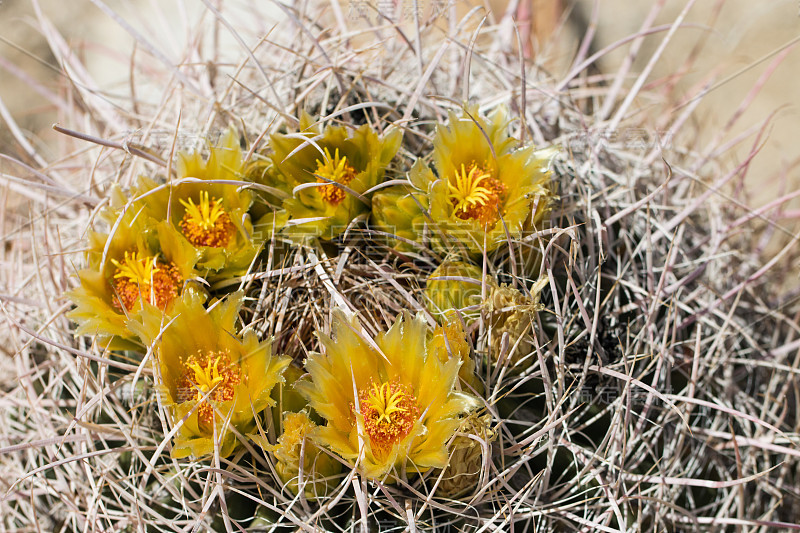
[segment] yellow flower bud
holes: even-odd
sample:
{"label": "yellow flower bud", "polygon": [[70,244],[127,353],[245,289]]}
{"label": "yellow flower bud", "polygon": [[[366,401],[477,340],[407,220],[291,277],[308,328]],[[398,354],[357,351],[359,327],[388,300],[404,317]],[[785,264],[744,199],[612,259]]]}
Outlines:
{"label": "yellow flower bud", "polygon": [[[375,229],[415,242],[419,240],[421,232],[425,225],[426,217],[422,209],[427,209],[427,199],[425,195],[419,192],[412,192],[408,187],[394,186],[375,193],[372,200],[372,224]],[[400,251],[410,251],[414,249],[413,245],[402,240],[389,238],[389,245]]]}
{"label": "yellow flower bud", "polygon": [[539,301],[539,295],[547,280],[543,279],[534,284],[530,291],[531,296],[527,296],[515,288],[508,286],[498,286],[494,287],[486,303],[490,324],[492,328],[491,334],[490,351],[492,362],[496,363],[507,358],[509,368],[514,368],[518,362],[533,351],[532,335],[535,313],[543,308]]}
{"label": "yellow flower bud", "polygon": [[467,324],[478,318],[480,314],[480,310],[483,274],[479,267],[466,263],[446,261],[429,275],[425,292],[428,309],[441,320],[449,313],[456,313],[462,316]]}
{"label": "yellow flower bud", "polygon": [[[305,410],[297,413],[289,412],[285,413],[282,422],[283,432],[277,439],[277,444],[269,448],[276,461],[276,471],[283,482],[293,493],[297,494],[299,485],[304,486],[304,493],[307,498],[314,498],[326,495],[328,491],[336,482],[335,476],[341,471],[341,463],[321,450],[309,437],[317,427]],[[302,463],[302,473],[300,467]]]}
{"label": "yellow flower bud", "polygon": [[428,344],[430,353],[436,355],[443,364],[452,357],[463,361],[459,370],[459,377],[462,382],[462,389],[482,395],[484,391],[483,384],[476,374],[475,364],[470,355],[470,347],[461,321],[458,317],[452,316],[441,326],[436,328]]}
{"label": "yellow flower bud", "polygon": [[458,432],[452,442],[450,448],[450,459],[447,467],[434,473],[434,481],[440,474],[442,478],[436,490],[437,495],[449,498],[460,498],[471,494],[478,486],[485,463],[484,458],[488,452],[490,458],[491,443],[496,437],[496,433],[491,427],[491,416],[474,413],[464,418]]}

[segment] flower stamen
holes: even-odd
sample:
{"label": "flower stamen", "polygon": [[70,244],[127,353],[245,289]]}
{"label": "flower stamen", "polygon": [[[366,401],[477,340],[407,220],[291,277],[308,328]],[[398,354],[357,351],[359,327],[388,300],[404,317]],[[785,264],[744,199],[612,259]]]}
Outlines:
{"label": "flower stamen", "polygon": [[454,179],[448,180],[449,198],[454,208],[455,215],[464,220],[476,220],[484,224],[494,224],[498,219],[498,207],[507,188],[503,183],[493,177],[490,172],[484,169],[473,162],[467,167],[462,163],[460,170],[456,169]]}
{"label": "flower stamen", "polygon": [[176,266],[171,263],[158,265],[157,256],[140,256],[138,252],[125,252],[122,262],[111,258],[111,262],[116,268],[111,281],[116,294],[113,304],[118,310],[123,308],[127,311],[133,311],[142,298],[163,311],[177,297],[183,280]]}
{"label": "flower stamen", "polygon": [[181,199],[180,202],[186,209],[180,224],[187,239],[195,246],[226,247],[235,233],[235,228],[229,216],[222,205],[221,200],[209,196],[208,191],[201,191],[199,203],[195,204],[191,198],[186,201]]}
{"label": "flower stamen", "polygon": [[343,201],[346,195],[345,191],[335,184],[347,185],[353,180],[356,174],[355,168],[348,164],[346,155],[340,158],[338,147],[335,151],[333,158],[328,149],[324,148],[325,160],[317,160],[317,168],[315,172],[318,183],[326,183],[318,188],[323,199],[331,205],[336,206]]}

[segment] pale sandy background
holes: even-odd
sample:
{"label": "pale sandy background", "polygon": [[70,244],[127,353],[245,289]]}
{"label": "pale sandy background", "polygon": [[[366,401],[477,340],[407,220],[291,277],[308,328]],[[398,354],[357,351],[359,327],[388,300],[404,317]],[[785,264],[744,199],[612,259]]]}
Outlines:
{"label": "pale sandy background", "polygon": [[[782,192],[800,188],[797,141],[800,136],[797,101],[800,90],[800,48],[790,45],[800,34],[800,7],[797,0],[773,0],[766,2],[700,0],[687,12],[683,28],[677,31],[647,79],[656,86],[680,68],[694,51],[697,57],[690,71],[683,76],[673,93],[677,98],[713,76],[716,81],[714,87],[698,107],[689,125],[701,133],[697,147],[714,139],[747,97],[752,99],[723,141],[729,140],[771,118],[761,152],[751,164],[746,185],[751,194],[752,206],[760,206]],[[13,118],[31,144],[46,155],[58,156],[58,135],[49,128],[55,120],[68,120],[68,111],[57,107],[58,95],[69,89],[69,83],[58,74],[59,68],[42,32],[31,0],[1,0],[0,11],[0,112]],[[570,67],[578,42],[578,35],[597,8],[595,51],[638,31],[653,6],[664,6],[655,18],[655,25],[673,22],[687,5],[686,0],[666,0],[659,2],[611,0],[544,1],[531,0],[534,34],[530,46],[557,80]],[[128,95],[128,59],[133,49],[133,39],[89,0],[40,0],[37,5],[68,42],[63,44],[84,60],[88,67],[87,77],[114,103]],[[167,57],[177,56],[186,39],[196,37],[182,21],[197,21],[204,16],[202,2],[161,2],[161,9],[175,15],[161,19],[152,15],[152,0],[109,0],[105,3],[135,28],[161,47]],[[665,31],[646,38],[627,84],[634,82],[634,74],[647,66],[647,60],[663,41]],[[614,72],[624,62],[629,49],[627,45],[603,57],[598,64],[602,72]],[[735,165],[743,159],[754,143],[752,135],[720,158],[724,165]],[[18,148],[11,148],[11,134],[4,120],[0,120],[0,149],[18,157]],[[800,213],[795,202],[778,221],[793,232]],[[492,0],[485,6],[499,17],[509,8],[507,1]],[[378,0],[342,0],[344,14],[351,12],[353,2]],[[651,109],[642,108],[642,112],[657,115],[657,104]],[[699,39],[705,43],[701,51],[695,51]],[[764,85],[755,93],[750,93],[759,81]]]}
{"label": "pale sandy background", "polygon": [[[748,182],[756,206],[774,195],[780,177],[784,173],[788,180],[786,187],[792,189],[800,188],[800,173],[797,168],[799,152],[797,140],[800,135],[800,116],[798,112],[798,97],[800,93],[800,46],[790,44],[800,36],[800,4],[795,0],[773,0],[766,2],[738,0],[717,1],[701,0],[688,12],[685,23],[687,28],[678,32],[653,70],[650,81],[666,77],[681,67],[701,37],[706,40],[694,66],[678,84],[678,92],[685,91],[713,75],[717,81],[697,108],[694,121],[703,133],[702,139],[708,141],[730,120],[745,98],[752,96],[752,102],[748,104],[727,138],[731,139],[752,127],[760,124],[774,114],[769,127],[769,134],[749,173]],[[598,42],[601,48],[638,30],[643,20],[656,2],[639,2],[606,0],[600,2],[601,7],[598,28]],[[670,23],[678,17],[686,1],[665,1],[664,11],[656,17],[656,24]],[[641,57],[648,59],[660,44],[664,33],[645,40]],[[726,158],[731,163],[739,162],[750,149],[753,142],[751,138]],[[624,51],[607,56],[603,63],[603,70],[613,71],[624,58]],[[754,95],[749,95],[760,80],[764,86]],[[644,60],[635,63],[637,69],[645,68]],[[581,2],[589,11],[591,2]]]}

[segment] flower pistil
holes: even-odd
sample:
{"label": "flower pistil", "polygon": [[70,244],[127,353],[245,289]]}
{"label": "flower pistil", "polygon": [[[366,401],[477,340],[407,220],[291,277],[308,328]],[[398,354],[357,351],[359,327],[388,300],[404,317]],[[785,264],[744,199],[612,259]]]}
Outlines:
{"label": "flower pistil", "polygon": [[398,442],[410,432],[419,415],[417,401],[408,387],[397,382],[387,382],[380,385],[372,382],[370,386],[359,391],[359,399],[361,411],[364,418],[364,425],[365,431],[373,447],[379,450],[385,451]]}
{"label": "flower pistil", "polygon": [[356,174],[355,170],[347,161],[347,156],[340,157],[338,148],[335,149],[334,155],[332,158],[328,148],[324,148],[325,156],[324,161],[317,159],[317,168],[315,174],[317,177],[317,182],[327,184],[319,187],[322,198],[328,203],[335,206],[342,202],[345,197],[345,191],[340,188],[336,184],[346,185],[353,180]]}
{"label": "flower pistil", "polygon": [[449,198],[455,209],[455,215],[464,220],[477,220],[484,224],[492,224],[498,220],[498,214],[497,209],[507,188],[502,182],[492,177],[491,173],[473,162],[467,167],[462,163],[460,170],[456,169],[454,178],[448,182]]}
{"label": "flower pistil", "polygon": [[236,365],[232,364],[227,353],[223,352],[213,352],[211,353],[194,355],[183,361],[184,371],[178,387],[178,403],[194,400],[199,402],[208,395],[207,399],[198,407],[198,417],[201,422],[209,424],[213,421],[214,409],[209,400],[216,402],[230,401],[234,399],[234,387],[242,381],[240,368]]}
{"label": "flower pistil", "polygon": [[177,297],[182,278],[176,266],[171,263],[159,265],[156,256],[140,256],[138,252],[129,253],[125,251],[123,261],[111,259],[112,264],[116,267],[112,283],[117,296],[113,302],[114,306],[119,309],[123,308],[127,311],[133,311],[141,298],[163,310]]}

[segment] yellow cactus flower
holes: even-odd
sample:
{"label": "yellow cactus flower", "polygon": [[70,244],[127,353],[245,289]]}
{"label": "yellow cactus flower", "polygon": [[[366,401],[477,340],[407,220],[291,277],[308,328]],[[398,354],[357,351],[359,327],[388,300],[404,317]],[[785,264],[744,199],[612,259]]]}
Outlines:
{"label": "yellow cactus flower", "polygon": [[156,220],[168,220],[189,243],[198,250],[200,257],[198,267],[203,270],[206,278],[214,279],[241,274],[247,270],[267,235],[261,228],[254,228],[249,212],[254,196],[251,191],[234,183],[222,183],[221,181],[242,182],[244,175],[243,156],[235,130],[230,129],[223,137],[219,146],[211,147],[208,159],[204,160],[200,153],[179,153],[176,167],[178,184],[160,185],[154,180],[145,176],[140,177],[138,184],[134,191],[136,197],[141,197],[134,205],[135,209],[142,208],[146,215]]}
{"label": "yellow cactus flower", "polygon": [[455,313],[459,315],[469,324],[480,316],[480,306],[482,302],[482,281],[484,277],[482,271],[479,267],[467,263],[452,261],[445,261],[428,276],[425,292],[427,307],[432,314],[441,320],[450,315]]}
{"label": "yellow cactus flower", "polygon": [[356,319],[348,319],[342,310],[334,310],[332,336],[318,335],[326,353],[312,353],[305,364],[311,378],[299,381],[295,386],[308,400],[311,407],[327,421],[327,425],[318,427],[312,435],[316,442],[327,447],[372,479],[383,478],[396,468],[411,473],[446,467],[448,457],[446,445],[460,423],[458,416],[475,408],[478,402],[474,396],[456,391],[455,387],[461,360],[453,357],[443,363],[426,345],[427,327],[421,313],[414,318],[407,312],[400,315],[389,330],[368,341]]}
{"label": "yellow cactus flower", "polygon": [[140,311],[144,303],[151,304],[163,312],[169,312],[174,301],[182,294],[187,282],[197,276],[194,267],[198,259],[196,251],[169,225],[148,220],[142,213],[131,209],[121,211],[126,199],[117,188],[112,193],[112,208],[105,211],[103,217],[113,229],[113,234],[90,232],[86,267],[78,272],[80,286],[65,295],[77,305],[75,309],[67,313],[67,317],[78,323],[76,334],[96,334],[101,345],[129,349],[136,340],[136,335],[127,327],[131,317]]}
{"label": "yellow cactus flower", "polygon": [[[438,126],[434,139],[433,162],[438,176],[424,166],[410,175],[411,183],[429,194],[430,218],[438,226],[440,236],[461,244],[474,254],[484,250],[491,251],[507,240],[506,230],[512,239],[518,239],[534,216],[541,217],[545,212],[541,209],[551,194],[549,189],[550,161],[556,152],[553,148],[536,152],[531,145],[515,150],[518,141],[508,136],[508,121],[505,108],[499,108],[486,120],[478,114],[477,106],[469,106],[460,117],[451,111],[448,126]],[[533,209],[535,204],[539,206],[534,214]]]}
{"label": "yellow cactus flower", "polygon": [[335,485],[336,480],[335,476],[341,472],[342,464],[337,460],[321,450],[309,437],[313,433],[317,426],[310,418],[306,411],[284,413],[282,421],[283,431],[277,440],[277,444],[267,448],[274,456],[276,463],[275,468],[281,480],[294,494],[298,493],[300,481],[304,487],[304,493],[307,498],[315,498],[326,495],[329,489]]}
{"label": "yellow cactus flower", "polygon": [[272,356],[270,339],[260,343],[252,329],[240,336],[236,334],[235,326],[244,293],[237,292],[206,310],[201,299],[189,293],[175,302],[172,321],[167,320],[150,305],[140,315],[140,322],[131,322],[130,327],[153,348],[160,371],[164,403],[170,408],[173,424],[180,424],[172,451],[173,458],[182,458],[190,455],[201,457],[213,453],[218,445],[221,458],[230,455],[239,443],[231,427],[243,436],[254,431],[256,425],[255,416],[274,404],[271,394],[274,386],[283,380],[282,373],[290,362],[290,358]]}
{"label": "yellow cactus flower", "polygon": [[442,478],[437,488],[436,494],[448,498],[461,498],[478,489],[481,474],[484,469],[484,459],[490,451],[490,444],[496,437],[496,433],[491,427],[491,416],[474,413],[464,418],[456,436],[452,441],[450,458],[447,467],[441,472],[434,472],[431,479],[436,479],[440,474]]}
{"label": "yellow cactus flower", "polygon": [[300,134],[275,134],[271,136],[272,156],[275,170],[273,187],[292,194],[282,202],[290,218],[285,232],[293,238],[300,240],[309,237],[334,238],[345,230],[355,218],[370,211],[369,199],[362,196],[382,180],[386,168],[398,150],[402,139],[401,130],[393,129],[380,137],[366,124],[351,132],[344,127],[328,126],[322,132],[312,126],[312,119],[304,113],[300,125]]}

